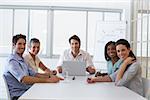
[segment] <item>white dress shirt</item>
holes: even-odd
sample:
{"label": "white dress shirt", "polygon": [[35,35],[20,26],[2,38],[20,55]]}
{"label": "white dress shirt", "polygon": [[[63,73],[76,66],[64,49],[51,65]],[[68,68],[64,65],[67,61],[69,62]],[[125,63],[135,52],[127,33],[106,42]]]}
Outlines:
{"label": "white dress shirt", "polygon": [[65,61],[82,61],[86,62],[86,67],[93,66],[94,66],[91,58],[89,54],[90,53],[85,52],[87,51],[80,50],[78,55],[75,57],[72,55],[71,50],[72,49],[68,49],[64,51],[62,55],[61,55],[57,64],[57,66],[62,66],[64,60]]}

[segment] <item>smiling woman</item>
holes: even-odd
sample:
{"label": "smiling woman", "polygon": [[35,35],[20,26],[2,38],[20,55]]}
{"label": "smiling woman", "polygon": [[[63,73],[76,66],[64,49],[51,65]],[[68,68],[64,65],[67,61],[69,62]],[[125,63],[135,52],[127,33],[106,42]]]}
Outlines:
{"label": "smiling woman", "polygon": [[109,75],[113,73],[119,68],[121,63],[122,63],[121,59],[120,61],[117,55],[115,43],[114,41],[109,41],[105,46],[104,55],[105,53],[105,59],[107,62],[107,71]]}
{"label": "smiling woman", "polygon": [[116,43],[116,48],[118,57],[122,60],[123,60],[123,62],[118,71],[116,75],[116,78],[113,79],[114,75],[111,75],[111,79],[114,80],[115,80],[117,86],[122,86],[122,85],[127,87],[128,88],[141,95],[143,95],[143,91],[142,76],[141,77],[142,72],[140,63],[137,61],[135,56],[132,51],[130,47],[130,45],[128,41],[124,39],[119,39]]}
{"label": "smiling woman", "polygon": [[39,72],[39,67],[42,71],[43,72],[44,72],[51,75],[52,74],[56,75],[57,74],[56,70],[50,71],[50,69],[46,67],[40,59],[39,60],[38,54],[40,50],[40,43],[39,39],[35,38],[32,38],[30,41],[29,46],[28,44],[29,50],[29,52],[25,54],[23,55],[25,56],[23,56],[25,60],[35,72]]}
{"label": "smiling woman", "polygon": [[87,81],[88,83],[101,82],[112,82],[112,81],[116,83],[116,86],[124,86],[143,96],[143,87],[141,74],[142,74],[140,63],[136,60],[136,58],[131,50],[130,45],[128,41],[124,39],[119,39],[115,44],[116,46],[117,54],[120,59],[121,61],[122,59],[122,63],[117,71],[109,75],[107,75],[103,77],[94,77],[90,78],[90,81],[88,77]]}

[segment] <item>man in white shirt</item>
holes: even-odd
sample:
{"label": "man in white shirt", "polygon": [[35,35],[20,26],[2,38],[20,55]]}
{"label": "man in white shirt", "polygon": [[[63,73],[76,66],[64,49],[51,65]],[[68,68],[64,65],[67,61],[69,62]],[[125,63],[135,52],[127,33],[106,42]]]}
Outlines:
{"label": "man in white shirt", "polygon": [[80,39],[77,35],[74,35],[70,37],[69,40],[70,46],[71,48],[64,51],[62,55],[60,57],[59,61],[57,65],[58,72],[61,73],[62,73],[62,67],[63,61],[82,61],[86,62],[86,68],[87,66],[86,71],[89,72],[90,74],[94,74],[95,72],[95,68],[93,64],[92,60],[89,54],[88,52],[87,54],[87,52],[80,49],[80,44],[81,46]]}

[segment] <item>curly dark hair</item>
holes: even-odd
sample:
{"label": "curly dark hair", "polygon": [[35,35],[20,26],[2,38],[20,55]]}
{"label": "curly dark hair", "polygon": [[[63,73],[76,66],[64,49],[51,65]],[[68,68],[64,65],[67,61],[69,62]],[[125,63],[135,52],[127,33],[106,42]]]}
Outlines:
{"label": "curly dark hair", "polygon": [[111,59],[107,53],[107,49],[110,44],[111,46],[111,44],[115,46],[115,42],[114,41],[111,41],[107,42],[105,46],[104,51],[105,60],[107,61],[111,60]]}
{"label": "curly dark hair", "polygon": [[13,36],[12,40],[12,44],[13,42],[16,46],[17,41],[21,38],[25,40],[26,43],[26,36],[21,34],[16,34],[18,35]]}
{"label": "curly dark hair", "polygon": [[[130,46],[129,42],[125,39],[120,39],[118,40],[117,40],[115,45],[117,46],[117,45],[121,44],[126,46],[128,50],[130,47]],[[135,58],[136,61],[136,57],[132,51],[129,52],[129,57],[131,57]]]}
{"label": "curly dark hair", "polygon": [[70,44],[72,39],[73,39],[78,41],[80,46],[81,44],[80,38],[76,35],[74,35],[69,38],[69,42]]}

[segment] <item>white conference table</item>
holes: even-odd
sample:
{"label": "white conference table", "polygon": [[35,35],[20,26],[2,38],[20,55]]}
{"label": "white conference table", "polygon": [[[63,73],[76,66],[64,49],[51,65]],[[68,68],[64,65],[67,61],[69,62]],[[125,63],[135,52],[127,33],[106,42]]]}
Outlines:
{"label": "white conference table", "polygon": [[108,82],[89,84],[85,81],[87,77],[76,77],[73,81],[71,76],[70,78],[69,76],[68,81],[65,80],[58,83],[38,83],[34,84],[31,88],[20,97],[19,100],[146,100],[145,98],[132,91],[125,87],[119,87],[115,86],[113,82]]}

